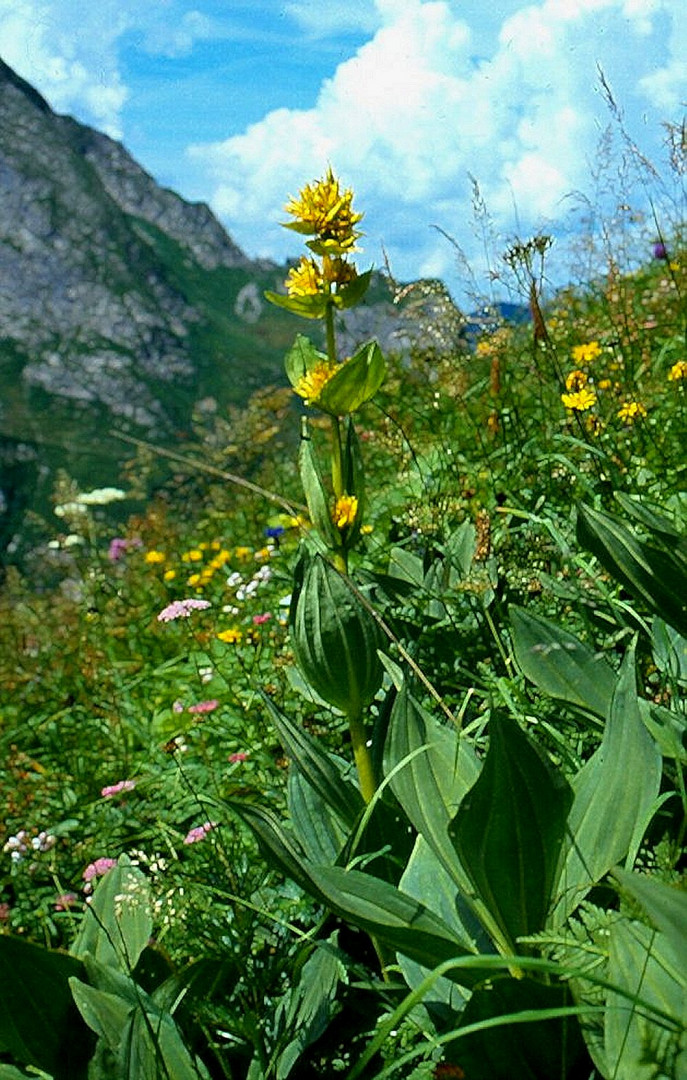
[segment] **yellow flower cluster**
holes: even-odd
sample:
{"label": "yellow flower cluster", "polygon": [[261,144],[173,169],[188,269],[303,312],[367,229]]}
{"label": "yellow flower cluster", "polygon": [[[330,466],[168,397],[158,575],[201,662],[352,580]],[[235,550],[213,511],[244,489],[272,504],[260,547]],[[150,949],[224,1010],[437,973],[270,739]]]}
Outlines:
{"label": "yellow flower cluster", "polygon": [[297,198],[290,199],[285,210],[295,218],[294,227],[299,231],[312,235],[317,235],[321,242],[332,249],[332,254],[343,254],[354,249],[355,241],[362,234],[354,228],[364,215],[353,212],[352,206],[353,193],[351,189],[341,190],[340,184],[330,166],[324,178],[303,188]]}
{"label": "yellow flower cluster", "polygon": [[323,361],[304,374],[298,381],[294,387],[294,392],[303,398],[306,405],[309,405],[316,401],[324,386],[334,374],[337,369],[336,365]]}
{"label": "yellow flower cluster", "polygon": [[572,350],[572,356],[574,364],[581,365],[591,363],[602,354],[602,349],[598,342],[594,340],[588,343],[575,346]]}
{"label": "yellow flower cluster", "polygon": [[358,497],[347,495],[342,495],[336,501],[333,513],[333,520],[338,529],[342,529],[354,524],[358,510]]}
{"label": "yellow flower cluster", "polygon": [[302,297],[316,295],[322,292],[323,284],[322,272],[314,259],[302,256],[297,266],[290,270],[285,283],[289,296],[298,296]]}

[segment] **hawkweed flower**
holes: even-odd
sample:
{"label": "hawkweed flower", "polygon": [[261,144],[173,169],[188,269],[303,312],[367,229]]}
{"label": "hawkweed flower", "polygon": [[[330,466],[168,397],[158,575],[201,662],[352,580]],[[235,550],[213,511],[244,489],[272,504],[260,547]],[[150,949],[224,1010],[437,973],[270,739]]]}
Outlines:
{"label": "hawkweed flower", "polygon": [[624,403],[618,411],[617,416],[622,422],[629,425],[634,423],[639,419],[646,417],[647,411],[644,405],[640,402],[633,400]]}
{"label": "hawkweed flower", "polygon": [[668,374],[668,381],[674,381],[687,380],[687,361],[681,360],[673,364]]}
{"label": "hawkweed flower", "polygon": [[335,364],[323,361],[312,368],[301,377],[293,387],[295,393],[304,399],[305,405],[311,405],[316,402],[323,388],[335,373],[338,368]]}
{"label": "hawkweed flower", "polygon": [[584,388],[588,382],[588,376],[583,370],[575,369],[566,376],[565,382],[566,390],[568,391],[577,392]]}
{"label": "hawkweed flower", "polygon": [[576,411],[583,412],[593,407],[597,403],[597,398],[595,393],[586,388],[583,388],[577,391],[569,393],[562,393],[561,399],[566,408]]}
{"label": "hawkweed flower", "polygon": [[242,639],[242,631],[236,627],[232,627],[217,633],[217,639],[224,643],[231,644],[238,644]]}
{"label": "hawkweed flower", "polygon": [[188,618],[194,610],[203,610],[209,608],[211,605],[209,601],[195,598],[187,598],[173,601],[159,612],[157,616],[157,620],[163,622],[172,621],[178,618]]}
{"label": "hawkweed flower", "polygon": [[358,510],[358,497],[347,495],[342,495],[336,501],[333,513],[333,520],[338,529],[343,529],[352,525],[355,521]]}
{"label": "hawkweed flower", "polygon": [[574,363],[578,365],[587,364],[598,358],[602,353],[602,349],[598,342],[594,340],[588,343],[575,346],[572,350],[572,356]]}
{"label": "hawkweed flower", "polygon": [[144,558],[145,563],[153,565],[163,563],[166,559],[166,555],[161,551],[155,549],[147,551]]}

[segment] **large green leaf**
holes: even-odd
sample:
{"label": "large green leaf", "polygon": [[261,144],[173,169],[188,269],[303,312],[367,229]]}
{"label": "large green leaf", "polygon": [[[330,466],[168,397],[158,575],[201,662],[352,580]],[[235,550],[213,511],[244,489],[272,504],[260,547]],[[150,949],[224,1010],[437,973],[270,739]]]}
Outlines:
{"label": "large green leaf", "polygon": [[276,1080],[285,1080],[292,1072],[304,1050],[321,1036],[328,1026],[336,1011],[336,993],[340,978],[346,973],[336,946],[336,935],[332,935],[328,943],[318,947],[304,964],[297,982],[288,992],[278,1009],[275,1019],[276,1027],[282,1031],[287,1043],[279,1053],[276,1065]]}
{"label": "large green leaf", "polygon": [[[459,1039],[447,1048],[446,1059],[458,1064],[470,1080],[555,1080],[559,1078],[586,1080],[590,1076],[591,1068],[577,1018],[572,1016],[548,1015],[555,1010],[564,1009],[572,1005],[569,989],[564,986],[549,986],[526,978],[495,981],[491,987],[477,989],[471,998],[461,1019],[461,1027],[488,1022],[501,1016],[513,1018],[511,1023],[506,1023],[495,1029],[490,1026]],[[526,1023],[516,1022],[519,1013],[530,1013],[531,1017]]]}
{"label": "large green leaf", "polygon": [[[339,867],[309,867],[311,879],[331,911],[369,933],[374,939],[431,969],[448,960],[476,953],[470,942],[461,938],[435,913],[391,884],[364,873]],[[461,970],[455,973],[456,981],[469,986],[481,977],[476,972]]]}
{"label": "large green leaf", "polygon": [[311,439],[306,433],[301,439],[299,449],[299,466],[300,476],[310,517],[324,542],[330,547],[336,547],[340,543],[336,528],[332,520],[331,507],[331,501],[326,491],[321,473],[315,456]]}
{"label": "large green leaf", "polygon": [[631,873],[618,868],[613,873],[624,891],[632,896],[642,907],[651,921],[664,937],[666,944],[673,950],[676,967],[683,972],[683,982],[687,988],[687,892],[684,887],[668,884],[643,874]]}
{"label": "large green leaf", "polygon": [[[626,919],[620,919],[611,927],[609,960],[607,978],[618,990],[608,992],[605,1019],[604,1052],[607,1074],[617,1080],[651,1080],[658,1075],[684,1078],[687,1064],[687,986],[684,967],[676,967],[671,947],[667,948],[664,936],[639,923]],[[682,1059],[679,1072],[674,1063],[678,1057]],[[671,1062],[674,1066],[665,1072],[665,1065]]]}
{"label": "large green leaf", "polygon": [[638,539],[621,519],[582,504],[578,507],[577,533],[579,542],[590,550],[613,576],[620,583],[651,612],[661,617],[681,634],[687,637],[687,563],[677,550],[671,551]]}
{"label": "large green leaf", "polygon": [[480,897],[516,952],[515,942],[520,937],[541,931],[544,927],[573,793],[562,775],[555,772],[515,720],[492,715],[489,727],[490,740],[487,756],[479,778],[463,800],[449,831],[461,861]]}
{"label": "large green leaf", "polygon": [[355,355],[341,364],[323,387],[317,399],[318,407],[335,416],[342,416],[350,414],[375,395],[383,382],[386,372],[386,363],[382,352],[376,341],[371,341],[359,349]]}
{"label": "large green leaf", "polygon": [[127,856],[121,855],[117,863],[97,885],[91,904],[87,907],[71,951],[73,955],[82,958],[89,955],[104,967],[113,966],[129,974],[135,966],[152,933],[151,897],[147,880],[141,871],[131,864]]}
{"label": "large green leaf", "polygon": [[[464,903],[456,885],[422,835],[416,838],[415,846],[399,883],[401,891],[427,905],[448,925],[459,938],[469,941],[479,950],[490,951],[490,942],[470,910]],[[422,1003],[431,1010],[437,1003],[456,1014],[463,1009],[467,998],[465,991],[454,982],[442,976],[435,981],[428,996]],[[428,969],[400,954],[399,963],[405,980],[412,989],[417,988],[429,974]]]}
{"label": "large green leaf", "polygon": [[407,816],[417,831],[423,836],[463,895],[470,898],[473,893],[471,880],[462,866],[448,835],[448,827],[461,800],[477,779],[480,767],[472,745],[446,725],[440,723],[419,704],[404,684],[393,706],[384,754],[384,769],[393,791]]}
{"label": "large green leaf", "polygon": [[84,976],[84,966],[79,960],[63,953],[48,950],[9,935],[0,935],[0,984],[3,992],[0,1007],[0,1051],[8,1053],[20,1063],[43,1069],[57,1080],[80,1080],[86,1076],[87,1063],[95,1043],[74,1005],[68,981],[71,976]]}
{"label": "large green leaf", "polygon": [[296,568],[291,609],[291,635],[295,654],[302,673],[320,696],[348,715],[359,716],[381,685],[383,670],[377,652],[384,640],[375,618],[363,605],[343,576],[321,555],[304,552]]}
{"label": "large green leaf", "polygon": [[551,921],[554,927],[561,926],[591,887],[628,853],[638,822],[643,822],[658,793],[662,768],[661,755],[642,722],[636,691],[634,668],[634,649],[630,649],[624,658],[601,744],[573,780],[574,800],[567,822],[567,841],[564,846],[558,875],[557,900]]}
{"label": "large green leaf", "polygon": [[603,718],[607,718],[617,678],[615,671],[602,654],[596,652],[577,638],[554,623],[512,604],[509,611],[515,657],[523,673],[543,692],[590,711]]}
{"label": "large green leaf", "polygon": [[345,847],[349,834],[343,823],[329,803],[325,802],[299,768],[292,766],[289,773],[288,786],[288,806],[289,816],[294,835],[308,860],[316,864],[333,865]]}
{"label": "large green leaf", "polygon": [[314,790],[342,821],[352,828],[364,806],[362,795],[354,782],[343,777],[340,763],[301,727],[292,723],[268,696],[264,694],[263,699],[287,757],[295,764]]}

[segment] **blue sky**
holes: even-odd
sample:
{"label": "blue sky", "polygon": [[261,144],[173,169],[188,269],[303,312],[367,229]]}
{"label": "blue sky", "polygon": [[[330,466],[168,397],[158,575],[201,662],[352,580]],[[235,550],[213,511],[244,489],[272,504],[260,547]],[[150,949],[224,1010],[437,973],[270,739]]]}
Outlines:
{"label": "blue sky", "polygon": [[365,212],[365,261],[380,265],[386,253],[397,278],[441,275],[460,298],[467,284],[452,246],[433,225],[452,235],[488,290],[487,257],[472,211],[473,179],[478,182],[499,245],[542,229],[557,235],[560,265],[564,237],[574,229],[571,192],[594,196],[600,139],[611,118],[597,77],[600,65],[624,114],[627,129],[642,151],[659,163],[664,158],[662,121],[680,122],[687,107],[687,22],[683,0],[308,0],[0,0],[0,46],[3,58],[43,93],[53,107],[120,138],[148,172],[187,198],[207,201],[247,254],[281,259],[298,252],[294,234],[278,228],[286,198],[331,164],[356,191],[356,205]]}

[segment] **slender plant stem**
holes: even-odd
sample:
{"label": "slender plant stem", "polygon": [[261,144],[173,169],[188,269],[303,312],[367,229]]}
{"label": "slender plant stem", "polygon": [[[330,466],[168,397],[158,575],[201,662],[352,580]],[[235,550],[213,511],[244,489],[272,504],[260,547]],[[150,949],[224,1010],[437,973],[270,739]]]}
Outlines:
{"label": "slender plant stem", "polygon": [[365,727],[360,713],[348,715],[348,721],[354,758],[359,778],[361,792],[366,803],[370,802],[376,791],[376,787],[371,756],[367,744]]}

